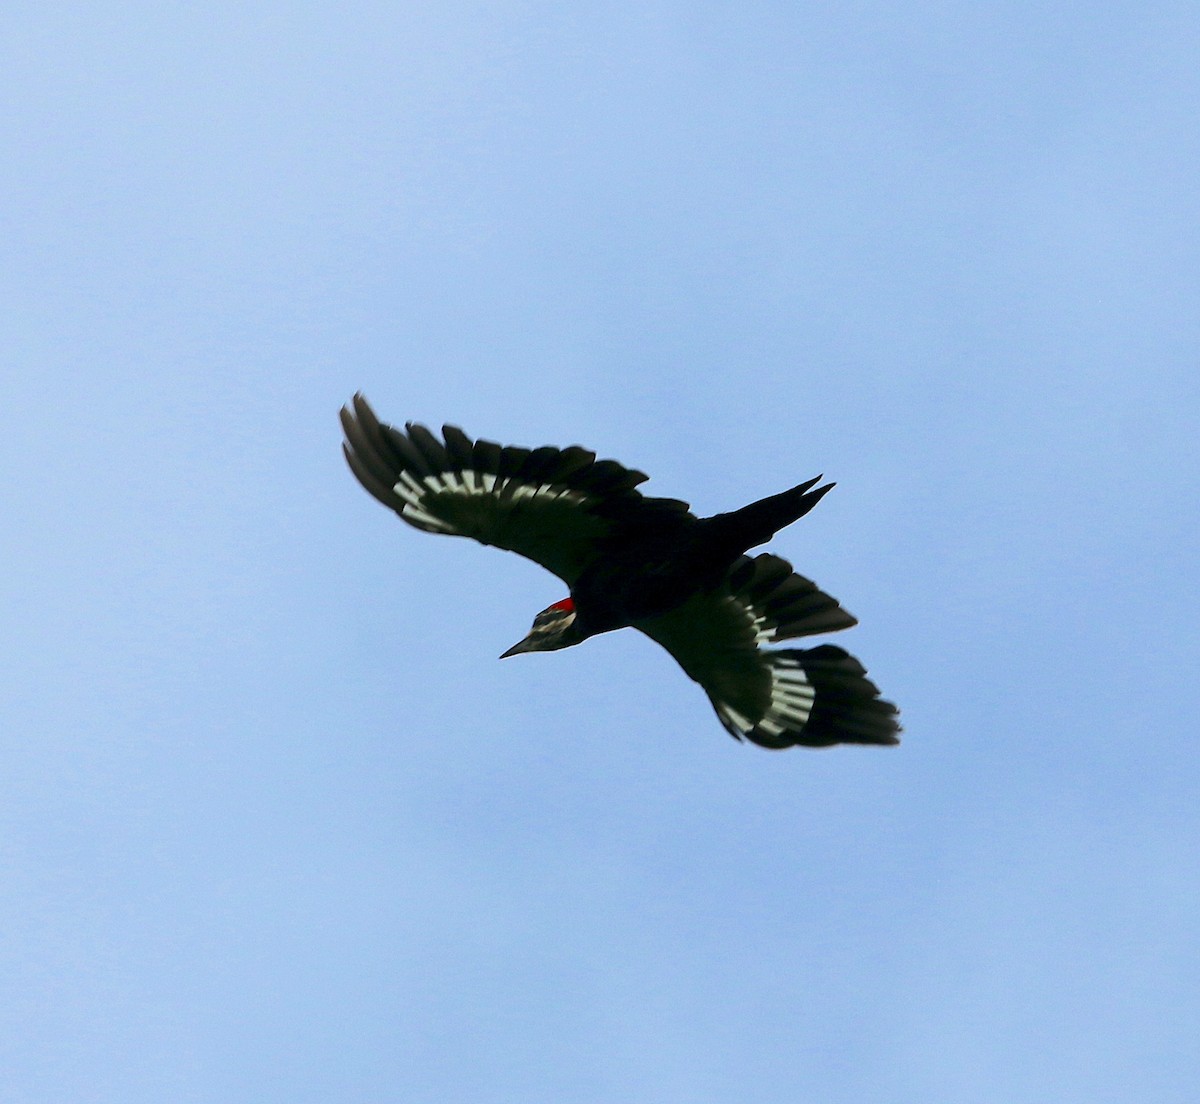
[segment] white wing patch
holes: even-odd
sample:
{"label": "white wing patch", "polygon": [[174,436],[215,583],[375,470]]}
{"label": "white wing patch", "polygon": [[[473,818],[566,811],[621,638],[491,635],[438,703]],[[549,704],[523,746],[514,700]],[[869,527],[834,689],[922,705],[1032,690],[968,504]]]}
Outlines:
{"label": "white wing patch", "polygon": [[799,661],[787,654],[762,653],[762,658],[767,660],[771,677],[770,698],[762,717],[755,722],[727,704],[714,700],[716,711],[727,730],[737,737],[745,737],[753,733],[776,741],[785,731],[797,732],[804,727],[813,709],[815,690]]}
{"label": "white wing patch", "polygon": [[589,500],[586,494],[560,485],[532,484],[515,477],[505,477],[474,470],[452,471],[419,477],[407,471],[402,471],[392,489],[404,504],[400,512],[405,520],[427,531],[451,535],[461,533],[454,525],[430,512],[425,506],[429,495],[452,495],[467,500],[473,499],[486,500],[513,505],[529,503],[539,498],[542,502],[559,502],[570,505],[584,504]]}
{"label": "white wing patch", "polygon": [[574,444],[562,450],[551,446],[532,449],[467,438],[461,429],[446,424],[441,441],[420,424],[409,423],[404,431],[382,424],[360,394],[340,414],[345,433],[344,454],[356,478],[371,495],[416,528],[436,534],[463,536],[528,557],[573,586],[586,566],[596,558],[601,541],[628,525],[681,524],[691,516],[686,503],[671,499],[644,498],[636,488],[648,477],[613,460],[597,460],[594,452]]}
{"label": "white wing patch", "polygon": [[756,645],[770,644],[776,642],[776,632],[778,624],[774,619],[769,617],[761,609],[751,607],[754,613],[753,630]]}

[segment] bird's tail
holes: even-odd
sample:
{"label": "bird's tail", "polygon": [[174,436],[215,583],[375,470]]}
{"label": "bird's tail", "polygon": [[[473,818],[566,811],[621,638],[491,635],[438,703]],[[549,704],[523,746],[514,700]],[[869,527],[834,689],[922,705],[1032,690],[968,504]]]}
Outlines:
{"label": "bird's tail", "polygon": [[831,483],[812,489],[822,477],[818,476],[789,490],[757,501],[735,511],[716,515],[707,520],[719,543],[734,550],[735,555],[768,542],[774,534],[808,513],[835,484]]}
{"label": "bird's tail", "polygon": [[769,703],[754,716],[747,716],[730,703],[709,695],[719,719],[731,735],[774,749],[800,745],[821,747],[844,743],[886,745],[898,744],[897,707],[879,697],[879,689],[867,677],[864,667],[843,649],[829,644],[810,649],[787,649],[759,652],[760,659],[768,659],[771,682]]}

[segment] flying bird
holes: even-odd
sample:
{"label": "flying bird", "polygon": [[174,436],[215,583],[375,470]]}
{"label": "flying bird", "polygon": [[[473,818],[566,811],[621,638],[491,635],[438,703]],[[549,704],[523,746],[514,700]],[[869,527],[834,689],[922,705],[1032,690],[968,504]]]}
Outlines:
{"label": "flying bird", "polygon": [[763,645],[849,628],[857,620],[779,556],[745,554],[812,509],[833,484],[818,486],[821,476],[732,512],[699,519],[679,500],[644,496],[635,488],[649,477],[579,446],[524,448],[471,439],[457,427],[444,425],[441,440],[421,424],[407,423],[405,430],[381,423],[360,393],[341,411],[346,459],[363,488],[412,526],[430,533],[463,536],[526,556],[560,577],[570,594],[537,614],[528,635],[500,656],[562,649],[617,628],[634,627],[662,645],[706,692],[723,726],[733,736],[769,748],[898,743],[897,707],[881,698],[862,665],[838,646],[768,649]]}

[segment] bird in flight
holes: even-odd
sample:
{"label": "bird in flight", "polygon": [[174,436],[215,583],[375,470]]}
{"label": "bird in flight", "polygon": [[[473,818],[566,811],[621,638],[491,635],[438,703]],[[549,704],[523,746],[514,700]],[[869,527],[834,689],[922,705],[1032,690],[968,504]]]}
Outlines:
{"label": "bird in flight", "polygon": [[663,646],[706,692],[723,726],[733,736],[767,748],[898,743],[897,707],[882,699],[860,663],[839,647],[768,649],[764,645],[848,628],[857,623],[837,602],[775,554],[746,555],[813,508],[833,484],[817,486],[820,477],[731,512],[698,519],[683,501],[644,496],[635,488],[649,477],[579,446],[528,449],[472,439],[455,426],[444,426],[441,441],[421,424],[407,423],[405,430],[381,423],[360,393],[341,411],[346,459],[363,488],[412,526],[430,533],[463,536],[526,556],[562,579],[571,593],[537,615],[527,636],[500,656],[565,648],[603,632],[633,626]]}

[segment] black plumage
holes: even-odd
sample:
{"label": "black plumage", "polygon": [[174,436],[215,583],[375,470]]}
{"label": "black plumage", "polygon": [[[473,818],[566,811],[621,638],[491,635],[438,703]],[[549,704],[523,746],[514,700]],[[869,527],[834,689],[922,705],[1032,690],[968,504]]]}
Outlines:
{"label": "black plumage", "polygon": [[409,423],[404,431],[380,423],[362,395],[341,412],[348,464],[366,490],[410,524],[428,532],[469,537],[531,558],[564,580],[572,595],[539,614],[528,637],[507,652],[554,650],[621,627],[636,627],[666,648],[707,693],[723,725],[732,735],[772,748],[843,743],[895,744],[899,730],[896,707],[883,700],[857,660],[831,644],[808,649],[769,649],[763,645],[848,628],[857,622],[840,605],[778,556],[745,554],[812,509],[833,484],[818,486],[819,477],[729,513],[698,519],[681,500],[643,496],[637,488],[648,476],[578,446],[528,449],[471,439],[457,427],[445,426],[441,440],[423,426]]}

